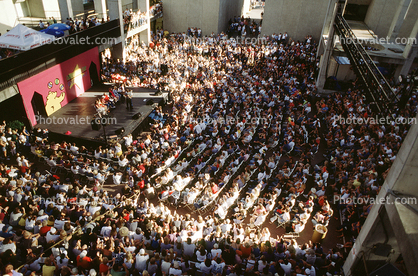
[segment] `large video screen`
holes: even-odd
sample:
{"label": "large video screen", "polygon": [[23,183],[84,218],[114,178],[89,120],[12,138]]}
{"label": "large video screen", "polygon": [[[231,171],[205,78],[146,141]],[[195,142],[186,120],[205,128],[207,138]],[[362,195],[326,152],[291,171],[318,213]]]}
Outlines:
{"label": "large video screen", "polygon": [[45,116],[49,116],[74,99],[82,94],[91,87],[91,79],[98,79],[100,72],[99,56],[98,47],[94,48],[46,70],[21,82],[18,83],[18,87],[23,100],[27,116],[33,127],[37,124],[35,115]]}

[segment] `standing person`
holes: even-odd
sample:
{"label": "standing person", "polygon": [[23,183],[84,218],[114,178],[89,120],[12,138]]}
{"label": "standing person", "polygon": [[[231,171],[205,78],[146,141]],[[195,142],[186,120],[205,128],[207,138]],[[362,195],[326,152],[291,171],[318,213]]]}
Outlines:
{"label": "standing person", "polygon": [[128,110],[132,110],[133,108],[132,99],[133,95],[133,91],[131,90],[127,90],[125,95],[126,101],[126,105]]}

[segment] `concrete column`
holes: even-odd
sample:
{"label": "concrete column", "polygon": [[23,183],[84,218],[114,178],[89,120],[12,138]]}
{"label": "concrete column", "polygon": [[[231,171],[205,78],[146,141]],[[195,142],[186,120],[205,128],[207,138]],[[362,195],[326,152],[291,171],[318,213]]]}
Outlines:
{"label": "concrete column", "polygon": [[118,45],[113,46],[113,51],[112,55],[118,58],[123,59],[124,59],[125,37],[124,28],[123,15],[122,4],[122,0],[107,0],[108,7],[110,20],[119,19],[121,36],[121,43],[117,44]]}
{"label": "concrete column", "polygon": [[94,4],[95,14],[96,12],[99,19],[105,18],[103,19],[107,19],[107,13],[106,0],[94,0]]}
{"label": "concrete column", "polygon": [[244,15],[250,11],[251,4],[251,0],[244,0],[243,3],[242,12],[241,10],[241,15]]}
{"label": "concrete column", "polygon": [[409,56],[409,54],[412,48],[413,47],[417,45],[418,35],[418,18],[413,28],[410,35],[409,34],[409,38],[415,38],[415,41],[412,40],[414,39],[409,39],[409,40],[404,50],[403,55],[404,58],[408,58]]}
{"label": "concrete column", "polygon": [[[418,244],[418,224],[417,215],[418,211],[417,207],[418,187],[416,180],[418,177],[418,124],[412,123],[409,131],[383,184],[372,208],[344,264],[343,268],[345,276],[350,276],[355,271],[357,266],[363,266],[363,255],[367,264],[368,260],[375,260],[379,258],[378,254],[372,250],[372,246],[378,243],[389,244],[393,248],[389,255],[391,264],[395,261],[398,255],[402,254],[408,274],[411,275],[416,275],[416,261],[418,258],[418,248],[410,245]],[[393,242],[393,238],[396,238],[396,243]],[[382,260],[388,260],[385,256]],[[418,120],[417,116],[414,120]]]}
{"label": "concrete column", "polygon": [[137,2],[138,8],[142,12],[148,9],[149,11],[149,0],[133,0]]}
{"label": "concrete column", "polygon": [[330,3],[331,7],[329,8],[328,12],[332,14],[331,19],[331,23],[329,29],[328,39],[326,44],[324,53],[322,56],[320,63],[320,67],[318,77],[316,84],[318,91],[322,91],[324,87],[327,76],[327,69],[330,58],[331,57],[334,46],[334,37],[335,33],[334,26],[333,22],[334,22],[338,9],[338,4],[335,2],[331,0]]}
{"label": "concrete column", "polygon": [[400,29],[405,18],[405,16],[411,3],[411,0],[399,0],[398,8],[397,9],[388,32],[389,42],[394,42],[399,33]]}
{"label": "concrete column", "polygon": [[72,1],[70,0],[59,0],[58,2],[62,21],[65,22],[67,18],[74,18],[74,15],[72,5]]}
{"label": "concrete column", "polygon": [[415,24],[409,37],[410,38],[415,38],[415,42],[414,39],[410,39],[405,47],[403,54],[403,57],[406,59],[404,64],[401,70],[400,74],[404,75],[408,74],[410,70],[415,58],[417,57],[418,47],[417,40],[418,42],[418,19],[415,23]]}
{"label": "concrete column", "polygon": [[318,57],[323,54],[324,48],[323,50],[324,40],[324,36],[328,34],[329,34],[330,28],[333,23],[334,16],[333,18],[334,13],[333,13],[337,0],[330,0],[329,3],[325,20],[323,26],[319,42],[319,45],[317,53],[317,57]]}
{"label": "concrete column", "polygon": [[113,59],[117,59],[124,60],[124,41],[122,41],[122,42],[112,46],[111,54]]}
{"label": "concrete column", "polygon": [[[409,57],[406,59],[404,64],[401,69],[400,74],[405,76],[408,75],[415,58],[418,56],[418,45],[414,45],[409,52]],[[397,77],[396,75],[395,77]]]}
{"label": "concrete column", "polygon": [[76,17],[84,17],[84,9],[83,0],[71,0],[73,12],[73,16],[75,16],[71,18],[75,19],[73,18]]}
{"label": "concrete column", "polygon": [[[149,14],[150,5],[149,0],[140,0],[144,2],[145,2],[145,9],[147,12],[146,16],[147,20],[146,26],[147,25],[146,29],[144,31],[140,32],[139,37],[140,43],[144,42],[146,46],[147,45],[148,46],[151,40],[150,37],[150,12]],[[143,9],[140,10],[143,11]]]}

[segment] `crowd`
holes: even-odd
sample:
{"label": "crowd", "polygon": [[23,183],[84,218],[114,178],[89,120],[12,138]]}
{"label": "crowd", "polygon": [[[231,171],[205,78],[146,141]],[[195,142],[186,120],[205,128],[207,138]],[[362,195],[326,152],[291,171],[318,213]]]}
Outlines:
{"label": "crowd", "polygon": [[141,11],[141,10],[134,12],[130,9],[127,8],[124,13],[123,18],[124,16],[124,27],[125,31],[129,31],[129,30],[143,25],[147,23],[147,16],[146,11],[142,12]]}
{"label": "crowd", "polygon": [[[145,24],[147,24],[147,15],[146,11],[141,12],[139,9],[135,12],[131,9],[126,8],[126,9],[123,15],[124,21],[124,27],[125,31],[129,31],[130,30],[141,26]],[[160,2],[150,7],[149,14],[150,18],[154,17],[158,17],[162,15],[163,9],[162,2]]]}
{"label": "crowd", "polygon": [[163,4],[164,3],[160,2],[150,7],[150,17],[158,17],[162,15],[163,11]]}
{"label": "crowd", "polygon": [[[356,237],[371,206],[332,201],[335,195],[343,197],[372,197],[377,194],[408,130],[409,125],[344,125],[335,120],[335,115],[365,117],[375,115],[355,84],[346,92],[329,96],[317,96],[314,83],[317,67],[316,44],[309,35],[304,42],[267,36],[264,44],[240,45],[222,34],[204,38],[198,46],[189,40],[186,34],[175,34],[153,42],[150,47],[144,47],[134,40],[126,50],[126,63],[105,57],[102,67],[102,79],[117,84],[109,93],[121,96],[128,85],[155,88],[166,82],[170,92],[170,111],[157,106],[151,115],[150,132],[140,137],[128,135],[104,147],[90,149],[71,143],[49,141],[47,130],[35,129],[31,134],[24,129],[17,131],[1,125],[2,159],[16,161],[16,165],[0,164],[1,258],[0,268],[5,275],[25,263],[20,272],[26,275],[41,273],[45,275],[216,275],[335,275],[340,273],[346,255],[342,249],[334,248],[326,252],[319,243],[298,244],[296,240],[272,235],[266,225],[271,222],[291,233],[302,234],[308,221],[326,226],[335,213],[341,211],[343,222],[340,230],[349,240]],[[415,117],[417,103],[415,94],[404,109],[396,116]],[[108,179],[123,187],[119,194],[111,195],[102,186]],[[39,171],[36,166],[42,159],[50,168],[49,172]],[[168,74],[162,74],[161,65],[168,66]],[[29,156],[38,160],[33,165],[28,160]],[[48,250],[50,245],[58,242],[58,246]]]}
{"label": "crowd", "polygon": [[235,17],[230,19],[228,23],[229,23],[229,27],[227,33],[229,37],[233,36],[234,37],[238,36],[251,37],[258,37],[258,36],[261,32],[262,25],[261,23],[263,22],[258,23],[250,18],[244,18],[244,16],[240,17]]}
{"label": "crowd", "polygon": [[4,58],[8,58],[9,57],[20,52],[19,50],[10,49],[4,48],[0,48],[0,60]]}

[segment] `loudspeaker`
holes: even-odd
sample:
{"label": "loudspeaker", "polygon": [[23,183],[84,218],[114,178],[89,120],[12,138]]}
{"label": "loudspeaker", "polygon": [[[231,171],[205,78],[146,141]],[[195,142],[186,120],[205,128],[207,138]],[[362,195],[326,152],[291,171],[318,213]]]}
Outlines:
{"label": "loudspeaker", "polygon": [[153,105],[154,103],[155,102],[151,99],[147,101],[146,104],[147,105]]}
{"label": "loudspeaker", "polygon": [[166,75],[168,72],[168,66],[165,64],[161,64],[160,69],[161,69],[161,73],[162,75]]}
{"label": "loudspeaker", "polygon": [[386,257],[389,255],[392,249],[392,246],[388,244],[378,243],[373,246],[374,254],[379,256]]}
{"label": "loudspeaker", "polygon": [[132,116],[132,119],[136,120],[142,117],[142,115],[140,112]]}
{"label": "loudspeaker", "polygon": [[162,91],[160,89],[158,90],[154,93],[154,96],[161,96],[162,95]]}
{"label": "loudspeaker", "polygon": [[123,134],[125,131],[125,130],[122,126],[122,128],[117,129],[115,132],[117,135]]}
{"label": "loudspeaker", "polygon": [[101,124],[99,123],[98,125],[96,118],[94,118],[91,122],[91,124],[92,130],[96,130],[97,131],[101,129]]}

